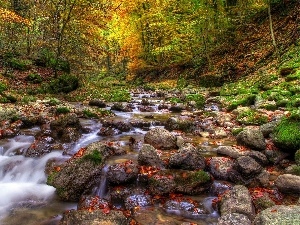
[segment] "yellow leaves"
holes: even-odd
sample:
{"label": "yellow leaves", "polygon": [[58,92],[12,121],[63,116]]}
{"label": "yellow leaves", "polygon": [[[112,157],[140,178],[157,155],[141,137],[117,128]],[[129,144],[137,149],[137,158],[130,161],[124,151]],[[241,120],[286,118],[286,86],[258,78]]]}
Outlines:
{"label": "yellow leaves", "polygon": [[0,8],[0,21],[3,21],[7,23],[20,23],[25,25],[28,26],[30,25],[30,21],[29,20],[24,18],[20,16],[14,12],[3,8]]}

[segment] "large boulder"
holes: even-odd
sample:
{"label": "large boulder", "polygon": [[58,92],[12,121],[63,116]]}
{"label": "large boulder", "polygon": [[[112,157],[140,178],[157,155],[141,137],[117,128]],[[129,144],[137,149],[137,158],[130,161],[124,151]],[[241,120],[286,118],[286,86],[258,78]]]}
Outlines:
{"label": "large boulder", "polygon": [[58,119],[51,121],[50,125],[51,131],[51,135],[55,140],[58,139],[64,142],[71,142],[75,141],[79,139],[82,133],[82,127],[80,123],[79,119],[76,114],[72,113],[65,115],[61,115]]}
{"label": "large boulder", "polygon": [[247,128],[249,129],[245,129],[238,134],[236,138],[239,145],[242,145],[250,148],[256,150],[263,150],[267,147],[266,146],[265,140],[263,134],[260,130],[251,129]]}
{"label": "large boulder", "polygon": [[246,215],[238,213],[231,213],[220,217],[218,220],[218,221],[217,225],[250,225],[252,224],[248,217]]}
{"label": "large boulder", "polygon": [[221,155],[225,155],[235,159],[243,155],[245,155],[245,151],[243,151],[237,148],[230,146],[218,146],[220,147],[216,148],[216,152]]}
{"label": "large boulder", "polygon": [[300,224],[300,206],[292,205],[287,206],[283,205],[276,205],[274,206],[266,209],[262,211],[256,216],[253,224],[256,225],[279,225],[283,224],[292,225],[296,225]]}
{"label": "large boulder", "polygon": [[109,156],[114,154],[114,150],[108,146],[100,142],[96,142],[91,144],[85,148],[81,148],[72,158],[50,173],[47,180],[47,184],[55,187],[58,195],[62,200],[71,201],[78,201],[82,194],[88,194],[92,190],[95,185],[99,185],[101,178],[101,174],[104,161]]}
{"label": "large boulder", "polygon": [[237,158],[235,162],[234,168],[245,177],[248,178],[252,178],[256,175],[260,173],[262,170],[263,169],[261,165],[257,163],[254,159],[249,156],[242,156],[238,158]]}
{"label": "large boulder", "polygon": [[234,164],[234,160],[226,157],[212,157],[209,161],[209,166],[208,164],[209,170],[210,172],[215,179],[225,180],[229,180],[230,176],[230,171],[231,173]]}
{"label": "large boulder", "polygon": [[111,166],[108,168],[107,175],[107,180],[110,182],[108,183],[117,184],[121,184],[129,182],[137,178],[138,177],[138,173],[139,171],[136,164],[130,160],[123,163],[119,163]]}
{"label": "large boulder", "polygon": [[169,162],[169,166],[172,168],[176,168],[190,170],[204,169],[205,167],[205,160],[201,153],[194,145],[190,144],[185,144],[174,154],[170,157]]}
{"label": "large boulder", "polygon": [[59,225],[108,225],[128,225],[129,223],[128,219],[127,219],[121,211],[111,211],[108,213],[102,210],[96,210],[92,211],[88,210],[69,210],[71,211],[66,211],[63,215],[63,217],[60,222]]}
{"label": "large boulder", "polygon": [[144,144],[138,154],[138,161],[139,165],[146,166],[152,166],[160,168],[163,167],[164,163],[163,163],[162,159],[160,159],[159,155],[154,147],[148,144]]}
{"label": "large boulder", "polygon": [[177,140],[176,136],[171,133],[165,129],[163,128],[154,128],[147,132],[144,137],[144,142],[151,145],[157,149],[167,150],[168,149],[175,149],[177,148],[176,141]]}
{"label": "large boulder", "polygon": [[289,174],[285,174],[278,176],[278,177],[275,181],[275,185],[279,190],[280,191],[284,193],[289,193],[300,194],[300,176]]}
{"label": "large boulder", "polygon": [[180,130],[186,132],[192,133],[195,129],[195,125],[193,120],[186,118],[178,118],[172,117],[168,119],[166,123],[165,128],[170,131],[176,130]]}
{"label": "large boulder", "polygon": [[300,150],[300,131],[299,126],[300,128],[300,122],[299,115],[293,115],[289,117],[282,119],[277,125],[274,129],[273,132],[271,136],[276,147],[277,147],[281,150],[290,153],[295,153],[299,148]]}
{"label": "large boulder", "polygon": [[245,186],[241,185],[235,185],[232,190],[231,190],[222,196],[220,203],[220,210],[221,216],[223,216],[234,213],[244,214],[245,215],[252,221],[254,219],[255,213],[254,207],[252,204],[251,196],[248,190]]}

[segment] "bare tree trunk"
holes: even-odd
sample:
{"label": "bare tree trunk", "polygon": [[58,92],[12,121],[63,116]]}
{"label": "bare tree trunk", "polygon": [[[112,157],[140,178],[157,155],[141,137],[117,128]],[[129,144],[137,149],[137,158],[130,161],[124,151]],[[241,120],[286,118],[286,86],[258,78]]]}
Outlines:
{"label": "bare tree trunk", "polygon": [[279,61],[280,57],[277,46],[275,37],[273,27],[273,25],[271,13],[271,4],[269,0],[268,9],[269,23],[271,35],[272,41],[272,43],[274,47],[276,56]]}

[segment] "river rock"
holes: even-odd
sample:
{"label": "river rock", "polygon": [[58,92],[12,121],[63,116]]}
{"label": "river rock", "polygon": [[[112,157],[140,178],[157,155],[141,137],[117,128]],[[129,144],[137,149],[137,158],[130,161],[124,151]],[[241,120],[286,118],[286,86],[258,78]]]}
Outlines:
{"label": "river rock", "polygon": [[267,147],[266,146],[265,140],[263,134],[260,130],[251,129],[247,128],[249,129],[245,129],[238,134],[236,138],[238,144],[248,147],[255,150],[263,150]]}
{"label": "river rock", "polygon": [[57,139],[61,140],[64,142],[70,142],[78,140],[81,135],[82,131],[82,127],[80,123],[79,119],[76,114],[72,113],[65,115],[61,115],[58,119],[54,120],[50,123],[51,132],[51,136],[56,140]]}
{"label": "river rock", "polygon": [[101,108],[105,108],[106,106],[105,102],[101,100],[97,99],[93,99],[89,101],[89,105],[91,106],[95,106]]}
{"label": "river rock", "polygon": [[104,209],[109,208],[110,202],[106,200],[101,198],[98,196],[87,195],[85,196],[81,196],[81,197],[78,203],[77,208],[79,210],[91,210]]}
{"label": "river rock", "polygon": [[120,184],[129,182],[137,178],[139,170],[138,171],[137,165],[130,160],[123,163],[116,164],[109,167],[107,173],[107,179],[110,183],[115,184]]}
{"label": "river rock", "polygon": [[131,105],[129,104],[118,103],[114,103],[111,107],[111,111],[112,110],[124,112],[132,112],[133,110]]}
{"label": "river rock", "polygon": [[254,219],[255,213],[250,194],[248,190],[245,186],[241,185],[237,185],[233,187],[233,189],[228,192],[221,198],[220,205],[220,210],[221,216],[223,216],[234,213],[237,213],[246,215],[251,221]]}
{"label": "river rock", "polygon": [[166,195],[175,191],[176,185],[175,181],[175,177],[173,173],[171,171],[167,170],[162,170],[164,171],[160,171],[156,174],[149,178],[149,190],[151,194],[156,195]]}
{"label": "river rock", "polygon": [[177,140],[175,135],[174,135],[165,129],[163,128],[155,128],[153,129],[152,129],[145,134],[144,139],[145,144],[149,144],[153,146],[154,148],[159,149],[165,150],[170,149],[175,149],[177,148],[176,141]]}
{"label": "river rock", "polygon": [[212,184],[212,178],[209,173],[206,172],[202,170],[193,171],[179,170],[181,171],[176,171],[173,176],[175,176],[175,181],[176,185],[175,189],[177,193],[178,192],[189,195],[194,195],[202,193],[210,189],[210,188]]}
{"label": "river rock", "polygon": [[52,171],[49,175],[47,180],[47,184],[55,187],[57,194],[62,200],[71,201],[78,201],[82,194],[88,194],[95,185],[99,185],[101,179],[101,175],[103,163],[107,157],[114,154],[114,150],[108,146],[100,142],[96,142],[89,145],[85,148],[80,150],[69,160],[63,164],[56,170]]}
{"label": "river rock", "polygon": [[153,146],[148,144],[144,144],[138,154],[138,161],[139,165],[153,166],[156,167],[160,168],[163,167],[164,163],[163,162],[160,158],[156,150]]}
{"label": "river rock", "polygon": [[252,224],[250,220],[246,215],[238,213],[231,213],[224,215],[219,218],[217,224],[218,225],[250,225]]}
{"label": "river rock", "polygon": [[261,212],[256,216],[253,224],[256,225],[279,225],[283,224],[292,225],[296,225],[300,224],[300,206],[292,205],[287,206],[283,205],[276,205],[274,206],[266,209]]}
{"label": "river rock", "polygon": [[245,152],[245,156],[248,156],[252,158],[259,164],[262,166],[266,166],[269,162],[269,161],[266,156],[266,155],[261,152],[257,151],[254,151],[250,150],[252,151],[247,151]]}
{"label": "river rock", "polygon": [[204,169],[205,167],[205,160],[201,153],[194,145],[190,144],[185,144],[174,154],[170,157],[169,162],[169,166],[172,168],[191,170]]}
{"label": "river rock", "polygon": [[176,130],[180,130],[185,132],[192,133],[195,129],[195,125],[193,120],[186,118],[180,118],[170,117],[167,121],[165,127],[167,130],[171,131]]}
{"label": "river rock", "polygon": [[280,191],[284,193],[289,193],[300,194],[300,176],[289,174],[285,174],[278,176],[278,177],[275,181],[275,185],[279,190]]}
{"label": "river rock", "polygon": [[150,195],[142,194],[136,194],[138,195],[134,195],[128,196],[125,200],[125,208],[128,210],[132,210],[136,207],[148,207],[152,205],[151,199]]}
{"label": "river rock", "polygon": [[46,154],[51,152],[53,149],[53,144],[55,141],[52,137],[46,136],[40,136],[42,137],[38,137],[30,146],[27,150],[25,154],[26,157],[39,157]]}
{"label": "river rock", "polygon": [[269,136],[273,131],[275,127],[278,123],[278,121],[271,121],[271,122],[261,125],[260,128],[259,128],[265,138],[268,138]]}
{"label": "river rock", "polygon": [[117,129],[122,132],[127,132],[131,130],[132,129],[132,125],[128,122],[118,121],[103,121],[102,123],[102,127],[106,127],[113,128]]}
{"label": "river rock", "polygon": [[212,157],[209,161],[209,166],[208,164],[209,170],[210,172],[215,179],[225,180],[229,180],[229,176],[232,170],[234,163],[235,162],[231,159],[226,157]]}
{"label": "river rock", "polygon": [[115,224],[122,225],[128,225],[129,223],[128,219],[127,219],[121,211],[115,211],[113,210],[108,213],[106,213],[102,210],[96,210],[92,211],[86,210],[69,210],[71,211],[66,211],[63,215],[63,217],[60,222],[59,225],[98,225],[117,225]]}
{"label": "river rock", "polygon": [[252,178],[256,175],[259,174],[262,170],[263,169],[261,165],[257,163],[254,159],[249,156],[242,156],[238,158],[237,158],[234,165],[234,169],[236,169],[236,170],[247,178]]}
{"label": "river rock", "polygon": [[245,155],[245,151],[241,151],[240,149],[230,146],[219,146],[216,150],[217,153],[219,154],[228,156],[235,159],[241,156]]}

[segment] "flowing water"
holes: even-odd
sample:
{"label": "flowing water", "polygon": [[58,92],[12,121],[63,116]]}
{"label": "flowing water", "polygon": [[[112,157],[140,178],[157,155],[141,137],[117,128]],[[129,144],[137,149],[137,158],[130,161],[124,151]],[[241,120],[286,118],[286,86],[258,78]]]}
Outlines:
{"label": "flowing water", "polygon": [[[45,166],[49,159],[54,159],[67,160],[69,156],[64,156],[60,151],[52,152],[40,158],[29,158],[23,156],[27,149],[34,141],[34,134],[38,132],[39,128],[35,127],[31,129],[22,130],[21,134],[13,138],[0,140],[0,224],[5,225],[52,225],[57,224],[61,217],[63,211],[70,209],[76,209],[77,204],[62,202],[57,199],[54,188],[46,184]],[[124,161],[130,159],[135,161],[137,157],[137,150],[130,150],[126,144],[131,136],[136,140],[143,140],[143,136],[148,130],[136,128],[128,132],[112,137],[102,137],[96,134],[102,126],[99,121],[83,119],[81,122],[83,126],[88,127],[92,131],[88,134],[84,134],[80,140],[71,146],[69,153],[72,154],[91,143],[99,140],[108,141],[116,141],[128,151],[128,155],[115,157],[107,164]],[[159,220],[164,221],[164,218],[174,218],[174,221],[193,221],[197,220],[197,224],[215,224],[218,217],[218,213],[212,209],[211,204],[214,197],[209,194],[193,197],[211,212],[204,218],[199,218],[192,215],[186,215],[178,208],[170,209],[166,212],[162,212],[158,207],[150,210]],[[157,99],[152,107],[154,112],[141,112],[135,107],[131,113],[117,112],[114,120],[126,121],[139,120],[150,121],[144,117],[147,115],[154,115],[155,119],[159,121],[163,121],[170,116],[171,113],[157,110],[157,105],[162,101]],[[108,166],[104,166],[102,173],[101,183],[95,189],[95,194],[103,197],[107,194],[106,175]],[[207,155],[211,154],[210,150],[213,146],[209,144],[210,140],[203,138],[190,136],[192,142],[201,143],[208,148]],[[138,105],[141,100],[141,96],[137,96],[134,104]],[[152,124],[150,128],[155,126]]]}

